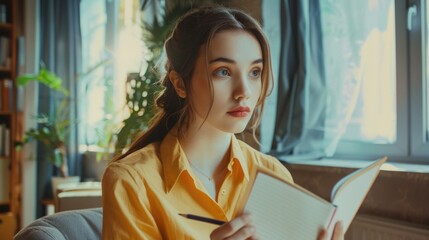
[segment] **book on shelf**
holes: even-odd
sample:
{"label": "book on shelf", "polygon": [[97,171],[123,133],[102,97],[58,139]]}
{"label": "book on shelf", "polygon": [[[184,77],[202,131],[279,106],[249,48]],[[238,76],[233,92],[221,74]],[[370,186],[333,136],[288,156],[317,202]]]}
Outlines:
{"label": "book on shelf", "polygon": [[0,67],[4,69],[10,69],[11,65],[10,50],[11,50],[10,45],[10,38],[5,36],[0,36]]}
{"label": "book on shelf", "polygon": [[3,108],[3,95],[5,94],[4,91],[6,91],[2,88],[4,88],[2,81],[2,79],[0,79],[0,112],[4,111]]}
{"label": "book on shelf", "polygon": [[258,234],[262,239],[287,239],[291,240],[316,239],[321,229],[327,229],[330,240],[336,221],[342,221],[344,232],[346,231],[361,205],[373,183],[378,175],[381,165],[386,161],[385,157],[371,163],[365,167],[355,171],[338,181],[332,190],[330,202],[293,183],[286,182],[263,171],[257,171],[255,180],[250,188],[244,195],[246,200],[241,207],[242,211],[252,213],[255,226],[257,226]]}
{"label": "book on shelf", "polygon": [[10,129],[6,127],[4,130],[4,157],[8,158],[10,157],[10,153],[11,141]]}
{"label": "book on shelf", "polygon": [[7,23],[7,8],[5,4],[0,4],[0,24],[4,24]]}
{"label": "book on shelf", "polygon": [[10,179],[10,173],[9,168],[10,160],[6,158],[0,157],[0,203],[8,202],[9,200],[9,195],[10,183],[9,185]]}
{"label": "book on shelf", "polygon": [[0,158],[4,157],[4,144],[5,146],[4,139],[4,132],[6,127],[5,125],[0,123]]}
{"label": "book on shelf", "polygon": [[2,111],[7,112],[12,110],[13,96],[12,91],[13,93],[12,84],[12,80],[8,79],[0,79],[0,103],[0,111]]}
{"label": "book on shelf", "polygon": [[5,158],[11,157],[10,156],[10,149],[11,143],[10,138],[11,140],[10,129],[4,124],[0,124],[0,157]]}

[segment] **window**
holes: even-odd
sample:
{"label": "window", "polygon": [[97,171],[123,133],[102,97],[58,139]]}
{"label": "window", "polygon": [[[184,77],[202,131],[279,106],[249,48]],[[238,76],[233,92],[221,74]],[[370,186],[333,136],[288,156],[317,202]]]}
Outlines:
{"label": "window", "polygon": [[111,133],[115,130],[125,116],[125,84],[128,73],[139,72],[142,54],[141,27],[139,0],[122,0],[118,1],[104,0],[80,0],[80,14],[82,45],[82,69],[79,79],[79,91],[80,95],[79,102],[79,141],[81,145],[94,149],[94,147],[106,147]]}
{"label": "window", "polygon": [[[429,118],[428,58],[429,48],[428,44],[429,8],[425,1],[417,1],[409,6],[399,0],[369,0],[363,1],[345,0],[332,0],[330,1],[321,1],[321,14],[327,84],[334,87],[328,95],[327,126],[332,122],[344,125],[344,131],[337,149],[337,156],[358,156],[367,157],[387,155],[391,158],[401,160],[415,160],[424,156],[429,156],[428,132]],[[345,94],[344,101],[334,101],[338,94]]]}

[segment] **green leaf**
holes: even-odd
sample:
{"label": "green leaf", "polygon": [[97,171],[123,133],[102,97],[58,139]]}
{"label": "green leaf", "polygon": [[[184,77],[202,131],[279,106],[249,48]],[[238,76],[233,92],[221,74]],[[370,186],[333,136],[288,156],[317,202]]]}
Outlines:
{"label": "green leaf", "polygon": [[58,91],[64,94],[65,95],[69,95],[69,94],[68,90],[62,87],[62,79],[60,78],[52,72],[48,71],[45,67],[42,67],[37,75],[33,74],[28,74],[22,75],[17,77],[17,81],[18,85],[23,86],[27,84],[32,81],[35,81],[43,84],[51,89]]}
{"label": "green leaf", "polygon": [[19,86],[23,86],[27,84],[28,84],[28,82],[32,81],[38,78],[38,75],[30,74],[26,74],[24,75],[18,76],[17,79],[17,83]]}

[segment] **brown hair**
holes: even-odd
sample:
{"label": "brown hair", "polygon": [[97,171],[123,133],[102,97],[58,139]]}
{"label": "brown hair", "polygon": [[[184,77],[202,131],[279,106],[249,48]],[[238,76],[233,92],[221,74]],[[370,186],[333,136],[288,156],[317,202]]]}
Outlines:
{"label": "brown hair", "polygon": [[[261,47],[263,55],[262,88],[254,113],[252,126],[254,135],[256,127],[260,122],[260,116],[262,112],[265,98],[270,92],[272,84],[272,76],[271,59],[268,41],[260,26],[257,21],[242,11],[223,7],[204,7],[192,10],[180,18],[164,45],[167,61],[165,67],[167,72],[161,82],[164,88],[156,100],[158,112],[152,120],[150,126],[146,132],[131,144],[130,148],[123,154],[115,158],[114,161],[121,159],[153,142],[161,141],[174,125],[178,124],[178,135],[182,134],[186,128],[186,124],[192,115],[191,108],[189,104],[189,98],[191,98],[191,80],[199,53],[200,48],[205,44],[207,54],[211,40],[217,32],[228,30],[243,30],[253,35],[258,41]],[[177,94],[169,78],[169,74],[172,70],[176,71],[183,80],[187,95],[187,98],[180,98]],[[213,99],[213,88],[209,77],[209,85],[212,90],[212,101]]]}

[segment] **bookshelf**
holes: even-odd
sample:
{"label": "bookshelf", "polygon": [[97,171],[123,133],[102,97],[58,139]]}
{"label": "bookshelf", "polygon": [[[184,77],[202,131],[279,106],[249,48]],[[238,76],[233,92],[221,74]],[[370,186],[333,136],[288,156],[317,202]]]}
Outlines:
{"label": "bookshelf", "polygon": [[[21,212],[21,153],[15,150],[15,143],[22,141],[22,113],[17,107],[17,87],[15,82],[17,73],[16,65],[17,61],[17,39],[19,24],[17,23],[18,19],[18,1],[14,0],[0,0],[0,215],[4,215],[13,216],[13,222],[11,226],[16,226],[11,233],[15,233],[19,227]],[[6,223],[0,222],[0,230],[2,225]],[[10,235],[5,238],[9,239]]]}

